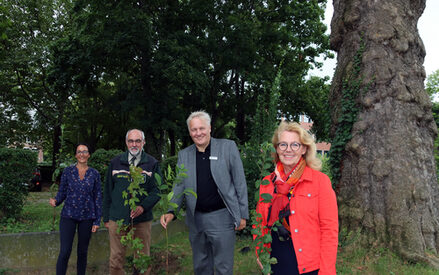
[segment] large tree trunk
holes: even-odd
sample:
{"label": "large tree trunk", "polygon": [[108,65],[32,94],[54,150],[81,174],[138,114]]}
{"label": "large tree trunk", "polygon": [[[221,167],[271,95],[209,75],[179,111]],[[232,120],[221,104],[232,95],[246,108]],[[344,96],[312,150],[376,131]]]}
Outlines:
{"label": "large tree trunk", "polygon": [[428,252],[438,253],[439,247],[439,222],[438,218],[439,196],[433,152],[433,144],[437,131],[431,112],[431,103],[423,87],[425,76],[423,65],[425,50],[417,29],[417,22],[425,7],[425,0],[334,0],[334,14],[331,25],[331,46],[338,54],[338,62],[331,90],[332,121],[335,126],[332,132],[334,135],[341,112],[343,83],[355,67],[353,58],[363,42],[364,47],[359,74],[365,91],[359,93],[355,101],[360,110],[352,129],[352,138],[346,143],[340,164],[341,176],[337,186],[341,226],[351,231],[361,229],[366,240],[371,244],[382,244],[390,247],[408,260],[423,261],[439,268],[436,256],[428,255]]}

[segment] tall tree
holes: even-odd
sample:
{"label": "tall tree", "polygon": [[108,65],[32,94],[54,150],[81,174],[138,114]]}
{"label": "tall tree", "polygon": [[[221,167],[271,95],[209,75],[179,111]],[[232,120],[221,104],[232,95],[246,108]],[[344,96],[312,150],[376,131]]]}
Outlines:
{"label": "tall tree", "polygon": [[52,141],[53,166],[56,160],[60,147],[61,126],[64,118],[65,109],[69,102],[69,98],[72,93],[69,79],[54,79],[50,82],[50,68],[52,60],[50,48],[52,42],[61,37],[68,25],[68,16],[69,0],[26,0],[22,1],[6,0],[2,4],[8,11],[7,18],[11,23],[6,32],[8,39],[6,45],[7,57],[1,60],[0,75],[4,76],[3,83],[7,89],[3,92],[7,93],[6,101],[11,111],[16,109],[15,113],[22,114],[31,112],[35,114],[32,120],[33,124],[39,126],[40,131],[33,135],[38,141],[43,133],[50,133]]}
{"label": "tall tree", "polygon": [[[381,244],[390,247],[400,255],[409,260],[427,262],[439,268],[437,257],[439,246],[439,193],[433,155],[433,142],[437,132],[431,110],[431,102],[423,86],[425,75],[423,65],[425,50],[417,29],[417,22],[425,7],[425,0],[393,0],[389,1],[357,0],[334,0],[334,13],[331,24],[331,46],[338,54],[338,62],[331,89],[331,98],[333,133],[337,133],[336,140],[341,141],[345,140],[342,150],[331,152],[340,155],[339,169],[341,173],[337,185],[341,226],[349,231],[361,230],[364,241],[371,245]],[[356,109],[359,115],[352,114]]]}
{"label": "tall tree", "polygon": [[208,100],[204,105],[213,116],[214,128],[219,134],[224,125],[233,120],[236,124],[236,136],[241,141],[248,141],[250,130],[249,123],[255,114],[256,106],[256,96],[265,92],[267,97],[278,70],[282,63],[282,80],[281,95],[279,107],[283,113],[293,117],[305,111],[304,104],[299,100],[307,97],[298,87],[303,86],[305,76],[312,65],[318,65],[315,59],[321,53],[327,54],[328,38],[324,34],[326,28],[322,22],[325,1],[218,1],[214,0],[190,9],[204,16],[198,16],[190,29],[194,32],[207,47],[201,52],[206,65],[205,72],[210,82],[208,93],[204,98]]}
{"label": "tall tree", "polygon": [[114,83],[120,102],[119,111],[130,118],[118,128],[141,127],[147,134],[146,149],[160,158],[168,136],[172,137],[170,153],[175,152],[176,140],[188,142],[184,118],[192,111],[202,108],[212,114],[214,136],[224,136],[226,125],[234,125],[236,136],[242,141],[249,140],[249,124],[256,111],[256,95],[269,91],[280,63],[285,67],[282,101],[298,104],[282,104],[285,113],[296,115],[306,110],[306,105],[292,98],[307,98],[300,93],[307,70],[313,65],[319,66],[315,59],[320,53],[327,53],[329,41],[322,22],[324,1],[310,1],[260,2],[236,0],[226,1],[171,1],[133,2],[77,1],[75,8],[76,36],[84,48],[93,52],[89,57],[94,65],[101,68],[105,79]]}
{"label": "tall tree", "polygon": [[[329,40],[322,22],[325,0],[302,1],[296,0],[280,1],[220,0],[192,1],[130,1],[4,0],[4,4],[9,13],[7,17],[12,23],[5,56],[0,67],[1,86],[7,87],[8,95],[0,106],[9,115],[9,121],[20,116],[19,122],[32,122],[32,113],[39,138],[50,139],[55,155],[60,145],[60,129],[63,124],[66,145],[83,139],[99,148],[121,148],[125,132],[129,128],[142,128],[146,134],[146,150],[158,158],[175,152],[190,142],[184,121],[191,111],[203,109],[212,114],[214,135],[220,137],[233,135],[241,142],[249,140],[251,125],[257,106],[256,98],[270,98],[269,92],[281,63],[283,68],[279,106],[282,112],[292,118],[313,108],[315,97],[307,95],[309,90],[323,88],[321,80],[304,83],[308,68],[319,65],[315,58],[321,54],[328,54]],[[315,123],[320,119],[316,114]]]}

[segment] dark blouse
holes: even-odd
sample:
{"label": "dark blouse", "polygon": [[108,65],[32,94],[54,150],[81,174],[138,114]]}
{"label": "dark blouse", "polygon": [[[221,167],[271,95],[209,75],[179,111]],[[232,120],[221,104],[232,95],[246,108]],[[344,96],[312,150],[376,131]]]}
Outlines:
{"label": "dark blouse", "polygon": [[61,216],[78,220],[84,220],[93,219],[93,225],[99,225],[102,212],[101,206],[102,202],[101,181],[99,172],[90,166],[86,172],[83,180],[80,179],[78,170],[76,166],[72,165],[64,169],[61,178],[59,190],[55,198],[56,202],[56,205],[60,205],[64,200],[64,206],[61,212]]}

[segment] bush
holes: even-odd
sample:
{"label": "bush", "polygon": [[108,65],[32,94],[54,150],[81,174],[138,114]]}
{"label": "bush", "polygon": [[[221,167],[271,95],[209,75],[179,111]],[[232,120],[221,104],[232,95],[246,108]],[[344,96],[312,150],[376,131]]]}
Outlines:
{"label": "bush", "polygon": [[326,155],[318,155],[322,162],[322,167],[321,172],[322,172],[328,176],[331,180],[332,183],[331,166],[330,168],[329,157]]}
{"label": "bush", "polygon": [[263,171],[270,171],[270,172],[274,170],[274,165],[271,160],[271,151],[269,150],[263,149],[264,145],[263,144],[255,146],[249,144],[245,144],[240,150],[247,184],[248,194],[248,200],[249,210],[255,209],[258,201],[259,195],[259,183],[268,173]]}
{"label": "bush", "polygon": [[173,176],[169,175],[168,166],[170,167],[172,172],[176,171],[177,162],[178,160],[178,156],[174,155],[176,156],[171,156],[164,159],[160,162],[160,168],[163,176],[163,180],[169,182],[164,182],[163,185],[168,187],[164,189],[160,189],[161,193],[165,194],[171,192],[173,187]]}
{"label": "bush", "polygon": [[35,152],[23,149],[0,148],[0,218],[6,217],[7,218],[16,218],[20,214],[28,192],[28,184],[33,175],[33,172],[37,164],[37,153]]}
{"label": "bush", "polygon": [[124,152],[123,151],[116,149],[107,150],[103,149],[98,149],[93,153],[88,161],[88,165],[93,168],[97,170],[100,174],[102,183],[103,182],[105,182],[105,177],[108,166],[110,163],[111,159],[120,154]]}
{"label": "bush", "polygon": [[168,168],[168,165],[170,165],[171,169],[175,170],[176,166],[177,166],[178,156],[174,155],[176,156],[171,156],[164,159],[160,162],[160,168],[163,174]]}

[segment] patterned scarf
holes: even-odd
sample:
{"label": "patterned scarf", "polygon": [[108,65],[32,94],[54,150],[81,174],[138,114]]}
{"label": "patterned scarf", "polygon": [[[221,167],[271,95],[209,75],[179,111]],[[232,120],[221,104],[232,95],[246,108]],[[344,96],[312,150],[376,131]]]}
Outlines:
{"label": "patterned scarf", "polygon": [[[271,212],[270,217],[268,222],[268,226],[271,227],[275,221],[279,219],[279,214],[281,211],[286,209],[289,214],[289,197],[292,193],[295,185],[299,180],[303,173],[306,166],[306,161],[301,157],[299,161],[289,174],[285,174],[284,167],[282,163],[278,161],[276,168],[274,172],[276,176],[274,183],[275,188],[275,192],[273,196],[271,207]],[[282,223],[285,224],[285,219],[282,219]]]}

